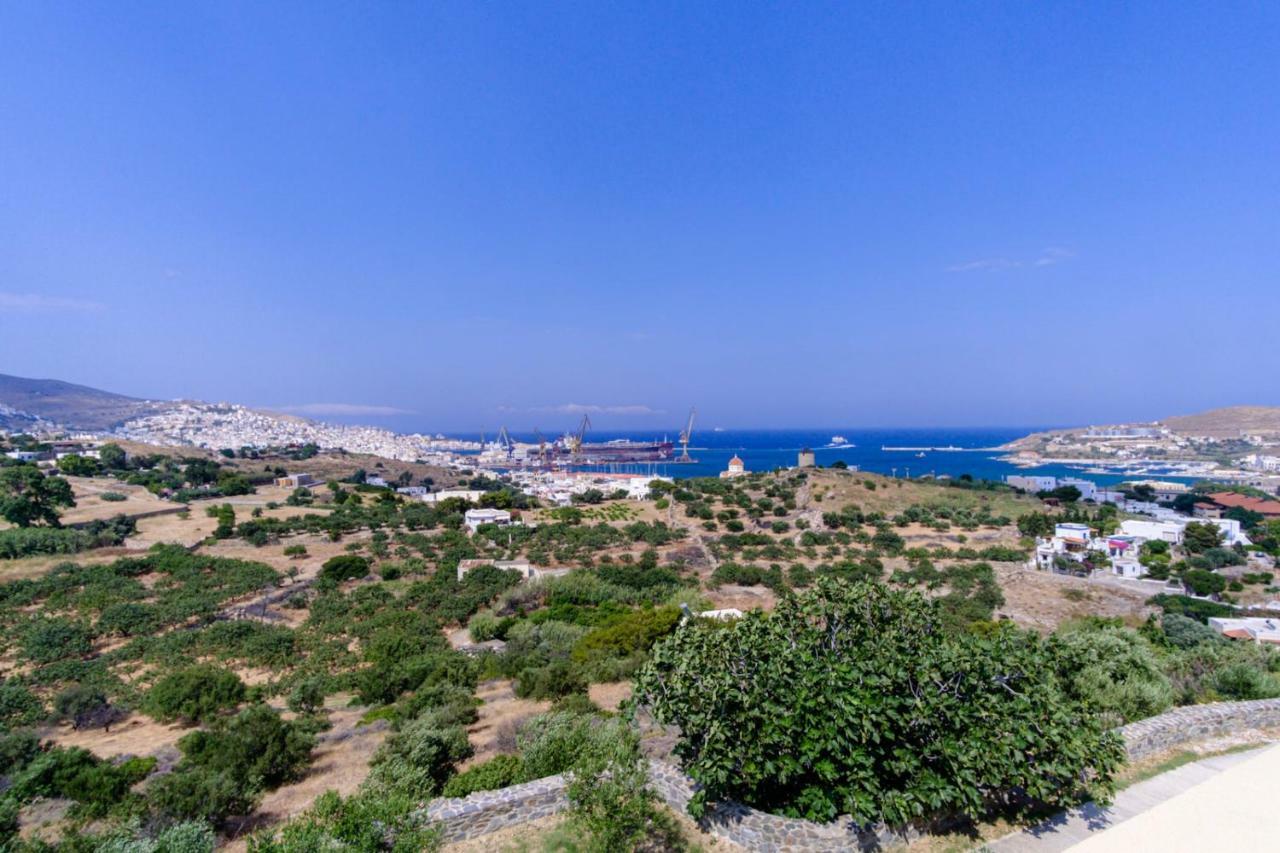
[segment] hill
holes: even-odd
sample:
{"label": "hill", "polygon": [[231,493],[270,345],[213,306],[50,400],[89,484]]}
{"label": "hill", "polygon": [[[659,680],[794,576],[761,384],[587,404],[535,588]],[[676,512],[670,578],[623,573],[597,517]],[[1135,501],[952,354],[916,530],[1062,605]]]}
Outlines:
{"label": "hill", "polygon": [[1163,420],[1163,425],[1179,435],[1225,438],[1237,438],[1243,434],[1280,435],[1280,407],[1250,406],[1235,406],[1212,410],[1198,414],[1170,417]]}
{"label": "hill", "polygon": [[100,431],[114,428],[128,420],[163,410],[168,404],[149,401],[53,379],[32,379],[0,374],[0,428],[12,430],[34,428],[45,422],[59,425],[74,430]]}

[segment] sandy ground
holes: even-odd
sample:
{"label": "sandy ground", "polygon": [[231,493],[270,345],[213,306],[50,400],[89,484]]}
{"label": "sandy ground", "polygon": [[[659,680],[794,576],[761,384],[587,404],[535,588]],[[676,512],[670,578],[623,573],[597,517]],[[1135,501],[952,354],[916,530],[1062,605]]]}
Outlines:
{"label": "sandy ground", "polygon": [[589,686],[588,695],[592,702],[607,711],[616,712],[624,701],[630,698],[633,688],[631,682],[612,682],[614,683],[594,684]]}
{"label": "sandy ground", "polygon": [[128,718],[111,726],[109,732],[102,729],[74,730],[68,725],[62,725],[42,735],[60,746],[85,748],[102,758],[112,758],[123,755],[144,756],[154,755],[163,749],[175,746],[178,740],[194,729],[175,724],[169,725],[159,723],[140,713],[133,713]]}
{"label": "sandy ground", "polygon": [[514,693],[512,681],[503,679],[484,682],[478,686],[476,694],[482,702],[478,709],[479,720],[467,729],[475,754],[472,758],[460,765],[460,769],[466,769],[503,752],[510,752],[515,748],[514,735],[520,724],[531,717],[549,710],[552,703],[517,698]]}
{"label": "sandy ground", "polygon": [[318,736],[318,744],[306,776],[299,781],[267,793],[256,812],[228,833],[232,838],[222,850],[245,851],[247,834],[284,821],[305,812],[319,795],[333,789],[344,797],[353,794],[368,775],[370,759],[387,735],[389,725],[384,721],[365,726],[358,725],[360,718],[368,709],[364,707],[346,707],[349,696],[340,694],[330,697],[326,704],[333,727]]}
{"label": "sandy ground", "polygon": [[207,516],[203,506],[196,504],[188,509],[189,517],[184,519],[177,514],[163,515],[137,520],[137,533],[126,541],[126,547],[137,550],[145,550],[156,543],[175,544],[190,547],[204,540],[212,534],[217,525],[216,520]]}
{"label": "sandy ground", "polygon": [[[159,510],[175,506],[153,495],[141,486],[126,484],[113,478],[98,478],[66,477],[75,495],[76,506],[65,510],[62,515],[62,524],[72,524],[115,516],[121,514],[131,515]],[[111,502],[102,500],[100,496],[107,491],[125,495],[127,500]]]}
{"label": "sandy ground", "polygon": [[744,586],[733,584],[726,584],[717,589],[704,591],[705,596],[713,605],[713,609],[721,609],[734,608],[744,611],[756,609],[770,611],[776,606],[776,596],[769,588],[762,586]]}
{"label": "sandy ground", "polygon": [[1047,633],[1065,621],[1089,615],[1121,618],[1131,625],[1139,625],[1152,610],[1145,603],[1152,593],[1121,581],[1104,578],[1079,578],[1029,569],[1019,564],[998,563],[992,565],[1007,602],[997,613],[1010,617],[1020,626]]}

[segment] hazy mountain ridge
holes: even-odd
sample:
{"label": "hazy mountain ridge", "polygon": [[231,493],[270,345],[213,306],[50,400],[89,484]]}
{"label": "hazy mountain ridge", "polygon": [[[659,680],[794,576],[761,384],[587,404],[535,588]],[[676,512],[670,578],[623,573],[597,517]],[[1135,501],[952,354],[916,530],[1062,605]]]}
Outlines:
{"label": "hazy mountain ridge", "polygon": [[172,403],[145,400],[54,379],[34,379],[0,374],[0,428],[8,430],[23,430],[58,426],[72,430],[99,431],[110,430],[131,419],[161,412],[170,407]]}

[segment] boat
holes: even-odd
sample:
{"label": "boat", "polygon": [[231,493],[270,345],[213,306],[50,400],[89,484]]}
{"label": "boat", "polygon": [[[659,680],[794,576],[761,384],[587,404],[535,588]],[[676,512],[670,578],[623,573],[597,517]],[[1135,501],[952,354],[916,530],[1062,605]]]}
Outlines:
{"label": "boat", "polygon": [[549,446],[552,458],[582,464],[598,464],[618,462],[659,462],[672,460],[673,454],[673,441],[658,441],[644,442],[627,439],[616,439],[601,443],[582,443],[575,448],[570,435]]}
{"label": "boat", "polygon": [[924,458],[926,455],[926,453],[922,451],[915,454],[917,458]]}
{"label": "boat", "polygon": [[830,445],[835,446],[847,445],[849,442],[843,435],[833,435],[830,441]]}

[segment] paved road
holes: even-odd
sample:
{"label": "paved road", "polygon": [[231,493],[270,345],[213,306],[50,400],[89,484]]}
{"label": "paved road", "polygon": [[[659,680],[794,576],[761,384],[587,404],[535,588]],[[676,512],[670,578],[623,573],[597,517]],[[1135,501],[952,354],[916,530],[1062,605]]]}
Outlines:
{"label": "paved road", "polygon": [[1165,851],[1227,849],[1278,849],[1262,842],[1263,834],[1280,847],[1280,813],[1274,802],[1274,780],[1280,777],[1280,744],[1238,753],[1202,759],[1134,785],[1118,793],[1112,806],[1103,808],[1091,803],[989,844],[985,849],[998,853],[1051,853],[1075,848],[1081,853],[1106,853],[1152,849]]}

